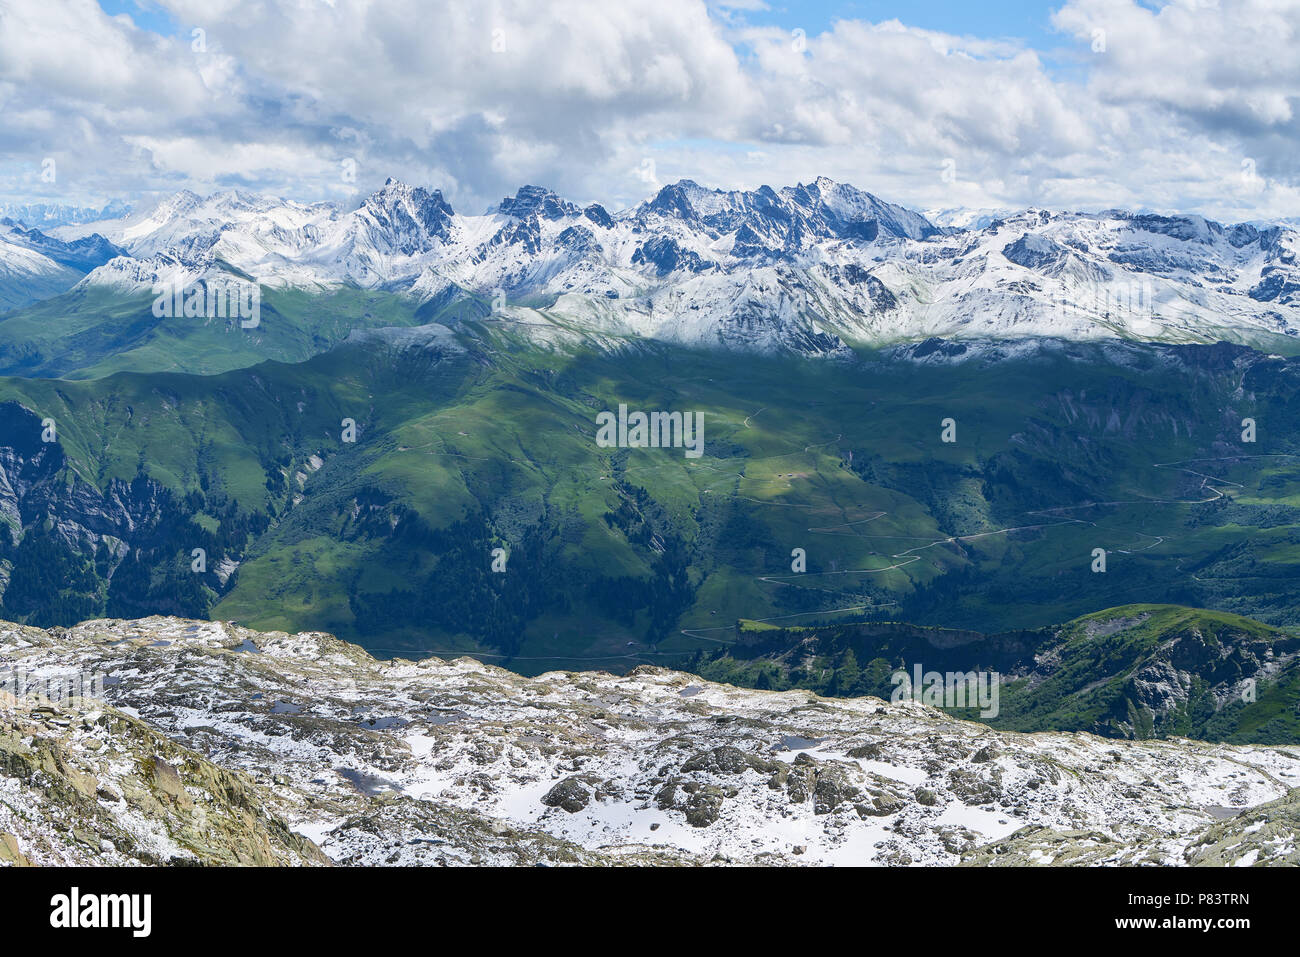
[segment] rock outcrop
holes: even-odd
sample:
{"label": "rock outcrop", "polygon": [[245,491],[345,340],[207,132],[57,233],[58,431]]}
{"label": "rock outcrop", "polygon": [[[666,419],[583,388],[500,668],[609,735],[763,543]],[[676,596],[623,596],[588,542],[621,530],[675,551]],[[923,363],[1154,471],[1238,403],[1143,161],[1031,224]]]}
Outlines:
{"label": "rock outcrop", "polygon": [[[94,621],[52,632],[0,623],[0,677],[11,691],[0,703],[0,863],[447,864],[755,863],[760,864],[1164,864],[1295,863],[1300,747],[1211,746],[1189,740],[1115,741],[1080,733],[1004,734],[915,703],[744,690],[649,666],[627,674],[554,673],[528,678],[469,659],[384,662],[326,634],[255,633],[231,624],[154,618],[137,621]],[[56,700],[74,675],[90,676],[101,697]]]}

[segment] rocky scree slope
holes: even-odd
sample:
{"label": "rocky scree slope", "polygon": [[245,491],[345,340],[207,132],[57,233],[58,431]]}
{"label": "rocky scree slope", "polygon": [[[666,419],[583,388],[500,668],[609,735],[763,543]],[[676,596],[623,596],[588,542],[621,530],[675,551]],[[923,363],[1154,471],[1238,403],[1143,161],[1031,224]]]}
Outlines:
{"label": "rocky scree slope", "polygon": [[[1213,746],[1186,740],[1126,743],[1075,733],[1003,734],[917,704],[744,690],[646,666],[622,677],[601,673],[552,673],[529,679],[470,659],[384,662],[326,634],[256,633],[228,623],[152,618],[138,621],[92,621],[64,631],[0,624],[0,658],[12,691],[21,673],[30,690],[0,699],[0,861],[12,863],[484,864],[586,863],[957,864],[1300,863],[1295,844],[1300,748]],[[54,702],[31,695],[30,687],[81,673],[103,678],[103,699]]]}

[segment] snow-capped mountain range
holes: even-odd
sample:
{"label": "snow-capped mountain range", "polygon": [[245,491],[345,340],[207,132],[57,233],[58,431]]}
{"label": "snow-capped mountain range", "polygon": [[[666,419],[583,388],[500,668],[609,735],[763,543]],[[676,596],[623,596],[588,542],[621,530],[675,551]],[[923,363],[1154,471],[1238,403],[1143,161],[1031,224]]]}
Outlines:
{"label": "snow-capped mountain range", "polygon": [[[159,281],[195,282],[234,270],[267,286],[325,290],[345,284],[387,290],[439,308],[463,298],[491,304],[493,317],[605,342],[641,337],[692,344],[819,355],[935,337],[981,339],[1128,337],[1147,340],[1268,342],[1271,336],[1300,336],[1300,234],[1286,226],[1224,225],[1196,216],[1026,211],[1000,218],[975,217],[971,229],[936,225],[924,216],[845,184],[823,179],[777,190],[723,191],[684,181],[663,187],[653,198],[621,213],[572,203],[544,188],[526,186],[481,216],[456,212],[439,191],[390,181],[353,210],[222,191],[205,199],[187,190],[129,216],[51,229],[53,239],[123,252],[93,269],[77,284],[146,293]],[[0,246],[0,270],[15,256],[9,245]]]}
{"label": "snow-capped mountain range", "polygon": [[98,235],[93,234],[64,242],[6,217],[0,219],[0,313],[62,293],[92,270],[126,253]]}
{"label": "snow-capped mountain range", "polygon": [[88,223],[100,220],[124,217],[130,212],[131,206],[117,199],[101,207],[90,207],[59,203],[30,202],[26,203],[0,203],[0,218],[9,218],[20,222],[26,226],[45,229],[68,224]]}

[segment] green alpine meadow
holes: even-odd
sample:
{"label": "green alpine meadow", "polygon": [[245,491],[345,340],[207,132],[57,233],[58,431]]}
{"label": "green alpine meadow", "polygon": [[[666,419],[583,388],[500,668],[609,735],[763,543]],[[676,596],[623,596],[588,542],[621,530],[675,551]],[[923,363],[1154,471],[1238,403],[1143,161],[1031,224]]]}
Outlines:
{"label": "green alpine meadow", "polygon": [[[643,663],[677,667],[750,687],[804,687],[828,695],[890,694],[890,675],[911,662],[998,671],[1004,688],[998,727],[1277,743],[1294,741],[1299,723],[1289,662],[1300,624],[1300,461],[1296,457],[1300,360],[1233,345],[1035,342],[1032,347],[971,355],[942,341],[835,357],[751,356],[651,342],[557,347],[463,304],[454,322],[369,328],[370,316],[402,316],[401,300],[374,296],[364,321],[312,346],[291,328],[360,300],[270,294],[258,329],[222,331],[248,350],[262,334],[300,343],[290,357],[248,363],[213,346],[214,323],[173,318],[182,347],[166,347],[176,371],[106,370],[140,365],[163,347],[156,337],[62,378],[8,376],[0,384],[11,505],[3,513],[4,618],[41,627],[160,614],[233,621],[254,629],[331,632],[382,657],[474,654],[526,675],[567,668],[627,671]],[[699,458],[675,448],[598,441],[600,412],[623,408],[696,413],[704,440]],[[1133,692],[1132,680],[1172,635],[1214,646],[1224,622],[1229,667],[1207,651],[1180,670],[1174,705]],[[1101,641],[1078,640],[1096,613],[1129,623]],[[63,364],[81,340],[48,332]],[[1257,700],[1240,701],[1241,682],[1258,677]],[[0,320],[0,329],[30,321],[30,308]],[[1153,603],[1160,613],[1102,611]]]}

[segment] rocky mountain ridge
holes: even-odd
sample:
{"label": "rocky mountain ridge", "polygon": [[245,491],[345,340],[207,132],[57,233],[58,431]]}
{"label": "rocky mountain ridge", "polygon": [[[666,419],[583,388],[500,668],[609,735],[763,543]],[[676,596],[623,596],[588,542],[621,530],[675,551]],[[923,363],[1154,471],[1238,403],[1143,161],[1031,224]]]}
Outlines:
{"label": "rocky mountain ridge", "polygon": [[126,256],[126,252],[93,232],[65,242],[6,216],[0,216],[0,313],[57,295],[67,290],[93,270],[119,257]]}
{"label": "rocky mountain ridge", "polygon": [[1125,213],[1061,213],[1032,209],[965,228],[937,226],[918,213],[823,177],[810,184],[748,191],[709,189],[687,180],[664,186],[652,199],[614,214],[598,204],[581,207],[539,186],[525,186],[481,216],[456,212],[439,191],[391,181],[350,210],[323,203],[309,205],[229,191],[204,198],[186,191],[124,218],[60,227],[53,234],[69,241],[96,231],[128,252],[93,271],[78,285],[138,294],[161,282],[210,282],[236,274],[272,287],[323,291],[350,284],[392,292],[441,309],[456,301],[481,301],[493,318],[586,342],[646,338],[703,346],[821,356],[936,337],[1007,340],[1042,337],[1187,342],[1235,341],[1274,345],[1300,333],[1300,273],[1296,266],[1297,233],[1288,226],[1223,225],[1200,217]]}

